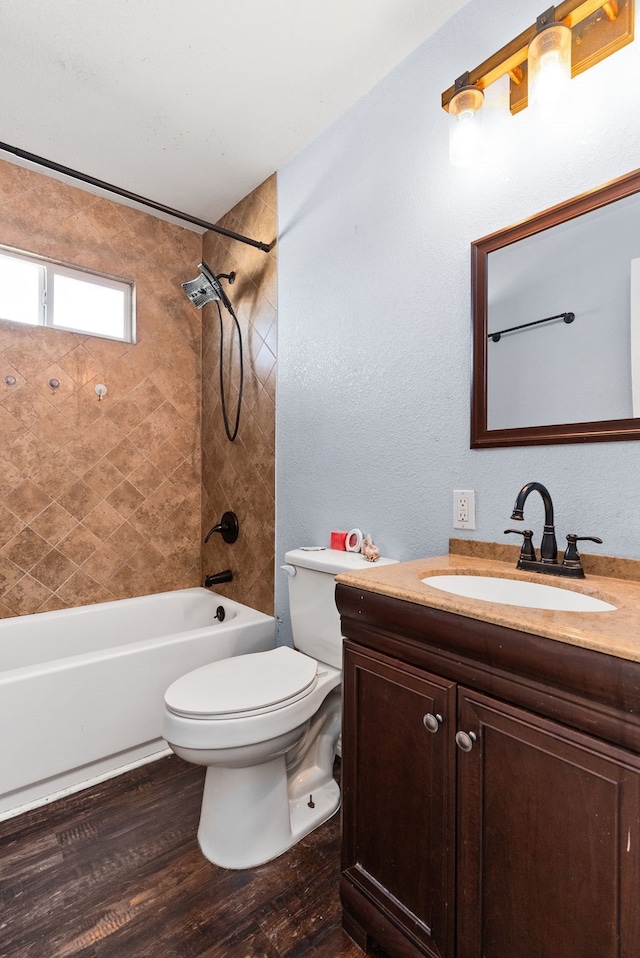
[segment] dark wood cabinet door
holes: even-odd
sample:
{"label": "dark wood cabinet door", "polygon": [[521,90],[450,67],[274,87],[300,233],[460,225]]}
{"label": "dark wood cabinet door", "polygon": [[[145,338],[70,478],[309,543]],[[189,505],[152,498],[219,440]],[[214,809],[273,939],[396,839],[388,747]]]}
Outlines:
{"label": "dark wood cabinet door", "polygon": [[[400,929],[412,947],[402,954],[424,954],[440,958],[453,958],[454,906],[455,746],[455,683],[393,662],[374,653],[363,654],[345,646],[343,768],[343,868],[346,880],[393,926]],[[377,934],[378,943],[395,953],[391,945]]]}
{"label": "dark wood cabinet door", "polygon": [[464,689],[458,689],[459,728],[478,737],[469,752],[458,751],[458,919],[457,958],[637,958],[640,953],[640,761],[637,756],[534,715]]}

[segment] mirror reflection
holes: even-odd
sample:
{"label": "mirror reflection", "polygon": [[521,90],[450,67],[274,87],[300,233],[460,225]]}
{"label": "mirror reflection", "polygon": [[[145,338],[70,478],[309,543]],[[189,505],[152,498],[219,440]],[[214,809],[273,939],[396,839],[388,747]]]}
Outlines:
{"label": "mirror reflection", "polygon": [[630,438],[640,437],[640,343],[640,191],[640,172],[479,241],[472,245],[474,313],[474,377],[472,407],[472,447],[483,446]]}

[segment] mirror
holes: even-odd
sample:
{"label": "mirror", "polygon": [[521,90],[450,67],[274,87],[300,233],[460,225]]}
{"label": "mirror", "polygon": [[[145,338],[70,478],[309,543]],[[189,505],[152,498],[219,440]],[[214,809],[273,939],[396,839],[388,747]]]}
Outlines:
{"label": "mirror", "polygon": [[473,375],[471,411],[471,448],[632,439],[640,438],[640,169],[592,192],[574,198],[522,222],[472,243]]}

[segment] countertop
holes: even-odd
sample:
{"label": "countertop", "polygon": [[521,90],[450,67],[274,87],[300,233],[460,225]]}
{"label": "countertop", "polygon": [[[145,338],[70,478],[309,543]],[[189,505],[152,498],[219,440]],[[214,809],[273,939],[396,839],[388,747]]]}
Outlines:
{"label": "countertop", "polygon": [[[590,574],[585,579],[575,580],[516,570],[515,563],[458,554],[451,554],[438,557],[414,560],[378,567],[374,564],[360,571],[339,574],[336,581],[344,585],[468,617],[634,661],[640,662],[640,581]],[[617,607],[614,611],[584,613],[533,609],[464,598],[430,587],[420,581],[425,576],[447,573],[506,577],[551,585],[597,597]]]}

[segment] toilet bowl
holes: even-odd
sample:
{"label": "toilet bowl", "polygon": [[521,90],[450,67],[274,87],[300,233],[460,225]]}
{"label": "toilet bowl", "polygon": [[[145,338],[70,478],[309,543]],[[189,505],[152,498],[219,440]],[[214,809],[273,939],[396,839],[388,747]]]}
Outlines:
{"label": "toilet bowl", "polygon": [[[188,762],[207,766],[198,838],[202,853],[211,861],[226,868],[248,868],[276,857],[333,814],[340,802],[339,788],[333,777],[335,747],[340,731],[340,671],[329,666],[320,666],[314,660],[285,646],[267,652],[250,654],[216,662],[188,674],[169,687],[165,696],[164,734],[175,753]],[[254,708],[247,707],[247,689],[256,693]]]}
{"label": "toilet bowl", "polygon": [[332,815],[340,805],[340,792],[332,771],[341,729],[341,680],[342,642],[339,619],[334,599],[336,573],[368,564],[359,555],[331,550],[291,551],[285,556],[290,577],[290,599],[295,649],[286,646],[213,662],[179,678],[166,691],[162,733],[174,752],[184,760],[207,767],[198,835],[201,851],[210,861],[223,867],[239,869],[256,866],[277,857]]}

